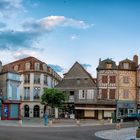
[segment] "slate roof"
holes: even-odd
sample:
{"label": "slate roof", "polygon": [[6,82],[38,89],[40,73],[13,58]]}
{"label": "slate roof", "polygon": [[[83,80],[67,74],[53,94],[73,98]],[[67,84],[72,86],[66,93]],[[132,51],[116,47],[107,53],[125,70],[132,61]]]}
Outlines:
{"label": "slate roof", "polygon": [[112,66],[113,71],[114,70],[118,69],[117,68],[116,62],[111,59],[107,58],[109,59],[102,60],[104,61],[99,60],[99,64],[97,68],[97,70],[102,70],[107,69],[106,66],[106,64],[110,64],[111,62]]}
{"label": "slate roof", "polygon": [[[96,84],[94,80],[90,74],[84,69],[82,65],[81,65],[77,62],[75,62],[73,66],[70,69],[65,75],[61,82],[55,87],[58,88],[81,88],[79,87],[84,88],[82,87],[86,88],[88,88],[92,87],[90,88],[96,87]],[[79,83],[76,81],[79,80]]]}

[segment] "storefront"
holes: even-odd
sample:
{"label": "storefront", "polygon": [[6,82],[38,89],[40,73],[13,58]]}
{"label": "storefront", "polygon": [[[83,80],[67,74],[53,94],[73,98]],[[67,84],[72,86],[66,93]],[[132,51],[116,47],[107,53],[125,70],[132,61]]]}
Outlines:
{"label": "storefront", "polygon": [[1,116],[2,120],[17,120],[21,119],[20,110],[20,102],[12,102],[6,101],[8,102],[4,102],[2,105],[2,114],[1,112],[2,116],[1,114],[2,118]]}
{"label": "storefront", "polygon": [[117,114],[116,114],[118,119],[119,118],[127,117],[128,114],[132,114],[136,113],[136,102],[134,101],[117,101]]}

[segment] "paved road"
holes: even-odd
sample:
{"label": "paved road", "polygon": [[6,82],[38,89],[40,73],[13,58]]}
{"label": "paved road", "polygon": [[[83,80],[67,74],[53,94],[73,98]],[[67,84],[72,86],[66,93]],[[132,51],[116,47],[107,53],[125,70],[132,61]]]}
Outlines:
{"label": "paved road", "polygon": [[[97,126],[79,127],[59,127],[53,128],[49,127],[43,128],[32,127],[28,128],[24,127],[12,127],[0,126],[0,140],[102,140],[102,139],[95,137],[94,133],[97,131],[101,130],[105,130],[114,128],[116,126],[112,125],[107,125],[105,126]],[[130,126],[128,125],[124,126],[126,127]]]}

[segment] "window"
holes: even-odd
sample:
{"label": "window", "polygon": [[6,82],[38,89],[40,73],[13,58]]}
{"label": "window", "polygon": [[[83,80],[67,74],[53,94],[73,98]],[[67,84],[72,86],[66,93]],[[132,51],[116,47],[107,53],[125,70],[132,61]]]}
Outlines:
{"label": "window", "polygon": [[80,85],[80,79],[77,79],[77,85]]}
{"label": "window", "polygon": [[79,90],[79,99],[85,99],[85,97],[86,91],[84,90]]}
{"label": "window", "polygon": [[107,83],[108,79],[108,77],[106,76],[102,76],[102,83]]}
{"label": "window", "polygon": [[115,99],[115,89],[110,89],[109,95],[109,99]]}
{"label": "window", "polygon": [[129,69],[129,63],[123,63],[124,70],[125,69]]}
{"label": "window", "polygon": [[12,85],[12,99],[15,100],[17,99],[17,86],[16,85]]}
{"label": "window", "polygon": [[110,63],[106,63],[106,67],[107,69],[111,69],[112,68],[112,64]]}
{"label": "window", "polygon": [[24,100],[29,100],[30,98],[30,87],[24,87]]}
{"label": "window", "polygon": [[43,70],[46,71],[47,71],[47,65],[45,64],[43,64]]}
{"label": "window", "polygon": [[117,77],[113,76],[108,77],[110,78],[110,83],[114,84],[116,82],[116,78]]}
{"label": "window", "polygon": [[103,99],[107,99],[107,89],[102,89],[101,98]]}
{"label": "window", "polygon": [[18,65],[15,65],[14,68],[15,71],[18,71],[19,68]]}
{"label": "window", "polygon": [[30,70],[30,63],[26,63],[25,66],[25,70]]}
{"label": "window", "polygon": [[134,113],[134,109],[128,109],[128,114],[133,114]]}
{"label": "window", "polygon": [[128,99],[129,97],[129,90],[128,89],[124,89],[123,93],[123,97],[124,99]]}
{"label": "window", "polygon": [[39,99],[40,95],[39,97],[40,93],[40,87],[35,87],[34,90],[34,99]]}
{"label": "window", "polygon": [[129,83],[129,77],[128,76],[124,76],[123,79],[124,84],[125,83]]}
{"label": "window", "polygon": [[39,63],[35,63],[35,70],[40,70],[40,64]]}
{"label": "window", "polygon": [[24,83],[30,83],[30,74],[25,74],[24,77]]}
{"label": "window", "polygon": [[87,90],[87,99],[93,99],[94,97],[94,90],[92,88],[91,90]]}
{"label": "window", "polygon": [[47,77],[48,79],[47,75],[44,75],[44,84],[47,85],[48,85],[48,84]]}
{"label": "window", "polygon": [[34,74],[34,84],[40,84],[40,74]]}

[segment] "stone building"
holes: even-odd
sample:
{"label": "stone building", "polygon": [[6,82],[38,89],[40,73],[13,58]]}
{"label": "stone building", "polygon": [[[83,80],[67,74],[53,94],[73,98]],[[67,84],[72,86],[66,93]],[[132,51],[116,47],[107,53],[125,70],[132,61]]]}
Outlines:
{"label": "stone building", "polygon": [[40,98],[43,93],[43,89],[46,88],[53,88],[61,79],[61,78],[51,67],[47,66],[47,64],[33,57],[26,57],[28,58],[21,59],[3,66],[3,71],[10,70],[14,70],[20,74],[21,85],[20,86],[20,94],[22,99],[21,110],[21,115],[24,117],[42,117],[44,113],[45,108],[44,107],[40,102],[41,101]]}
{"label": "stone building", "polygon": [[137,78],[136,73],[137,75],[136,69],[138,65],[138,57],[136,54],[133,58],[133,61],[128,59],[126,59],[122,61],[119,62],[118,71],[118,91],[117,108],[117,116],[118,118],[126,116],[128,114],[136,113],[136,107],[137,109],[136,100],[136,83]]}
{"label": "stone building", "polygon": [[111,118],[112,113],[116,113],[116,103],[118,88],[117,83],[117,75],[118,69],[116,64],[113,60],[109,59],[102,60],[102,62],[100,58],[99,63],[99,64],[97,68],[97,88],[98,92],[97,103],[97,109],[98,119]]}
{"label": "stone building", "polygon": [[95,81],[87,71],[77,62],[76,62],[64,76],[64,77],[60,83],[54,88],[56,88],[64,92],[67,97],[66,104],[65,113],[67,112],[70,117],[74,115],[76,116],[74,117],[80,119],[87,118],[96,118],[96,104],[95,106],[96,100],[96,93],[97,95],[96,85]]}

